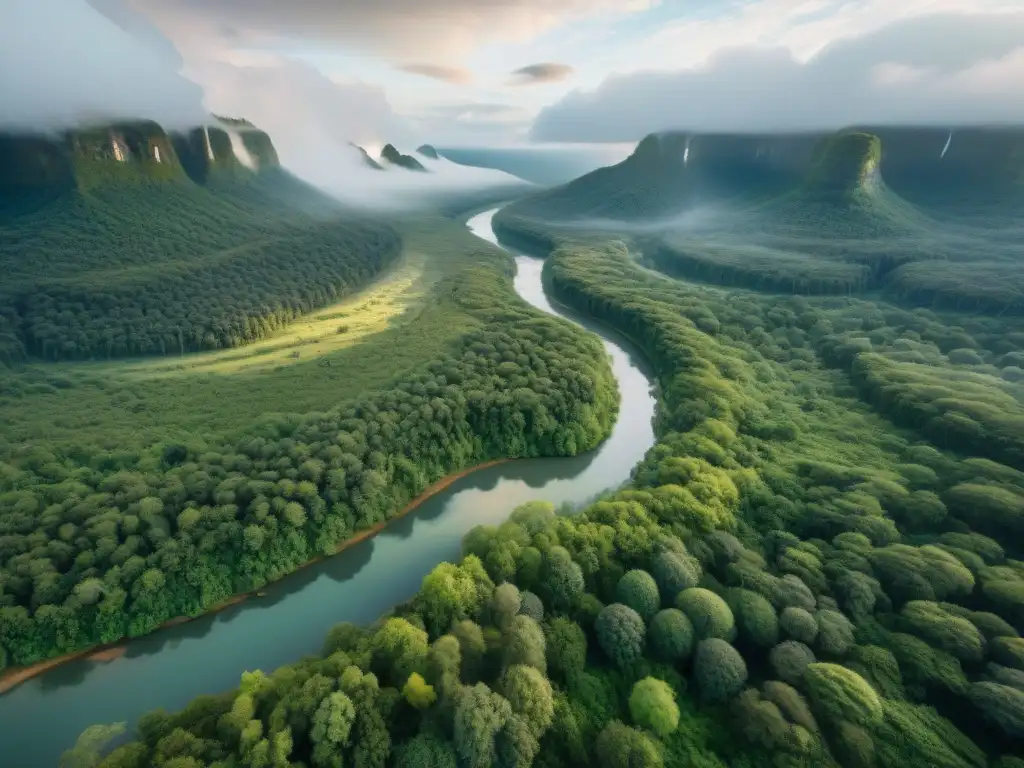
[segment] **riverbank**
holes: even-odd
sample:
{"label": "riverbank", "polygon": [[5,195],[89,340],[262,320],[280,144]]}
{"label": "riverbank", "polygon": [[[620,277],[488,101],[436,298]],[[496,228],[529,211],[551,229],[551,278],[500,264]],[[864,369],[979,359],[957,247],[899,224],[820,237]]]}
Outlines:
{"label": "riverbank", "polygon": [[[321,555],[308,561],[294,570],[272,583],[280,582],[301,570],[334,556],[380,533],[391,523],[409,514],[427,500],[461,479],[475,472],[516,460],[506,458],[485,462],[449,475],[427,487],[396,514],[387,520],[369,528],[362,530],[340,543],[331,555]],[[111,662],[124,656],[132,639],[127,640],[121,639],[116,642],[92,647],[44,660],[32,665],[7,669],[0,673],[0,696],[21,684],[50,670],[78,659],[84,659],[104,663]],[[180,616],[163,623],[151,634],[221,612],[257,596],[261,596],[265,585],[259,589],[235,595],[194,616]]]}

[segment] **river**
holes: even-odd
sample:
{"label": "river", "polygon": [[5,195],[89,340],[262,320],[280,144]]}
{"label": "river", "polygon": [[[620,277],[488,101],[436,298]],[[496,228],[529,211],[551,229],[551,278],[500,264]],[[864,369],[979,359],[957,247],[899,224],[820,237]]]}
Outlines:
{"label": "river", "polygon": [[[424,576],[439,562],[458,558],[462,536],[476,524],[501,522],[518,505],[534,499],[581,505],[603,491],[620,486],[653,443],[654,399],[646,363],[626,339],[573,315],[568,317],[602,337],[621,393],[620,414],[610,437],[596,450],[579,457],[523,460],[484,469],[462,478],[388,526],[382,533],[266,587],[265,594],[217,613],[131,641],[122,657],[105,663],[81,658],[53,669],[0,696],[0,764],[14,768],[51,768],[88,725],[126,721],[130,732],[140,715],[153,709],[178,710],[198,695],[235,688],[243,671],[261,669],[267,672],[319,649],[328,629],[337,622],[369,623],[416,592]],[[514,283],[518,294],[537,309],[567,318],[568,311],[551,305],[541,285],[542,260],[514,253],[517,271]],[[491,226],[495,208],[469,219],[470,231],[491,242],[496,242]]]}

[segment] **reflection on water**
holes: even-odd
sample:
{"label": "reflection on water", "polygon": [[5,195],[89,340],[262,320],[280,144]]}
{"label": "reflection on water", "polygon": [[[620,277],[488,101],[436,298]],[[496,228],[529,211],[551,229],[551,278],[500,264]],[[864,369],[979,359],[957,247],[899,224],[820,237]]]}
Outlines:
{"label": "reflection on water", "polygon": [[[639,356],[625,343],[594,327],[604,339],[622,396],[619,418],[610,438],[592,453],[570,458],[523,460],[485,469],[459,480],[375,537],[264,588],[265,596],[131,642],[124,656],[107,664],[82,659],[59,667],[0,696],[0,763],[21,768],[53,766],[82,730],[92,724],[128,721],[130,728],[141,714],[156,708],[179,709],[199,694],[219,692],[236,686],[242,671],[257,669],[268,671],[318,650],[327,630],[338,621],[370,623],[393,605],[414,595],[424,577],[438,562],[458,557],[462,535],[476,524],[502,522],[516,505],[541,497],[556,504],[583,504],[601,492],[622,484],[653,442],[654,399]],[[541,285],[541,261],[517,255],[516,292],[542,311],[565,315],[550,305]],[[491,240],[490,211],[469,221],[474,233]]]}

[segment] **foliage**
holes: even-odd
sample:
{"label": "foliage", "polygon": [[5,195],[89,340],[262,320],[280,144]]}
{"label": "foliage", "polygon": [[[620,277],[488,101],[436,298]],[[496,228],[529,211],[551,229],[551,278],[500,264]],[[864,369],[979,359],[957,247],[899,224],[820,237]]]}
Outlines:
{"label": "foliage", "polygon": [[607,657],[617,665],[624,666],[639,658],[644,650],[646,629],[642,618],[630,607],[617,603],[605,607],[600,613],[595,624],[595,630],[600,647]]}
{"label": "foliage", "polygon": [[725,701],[739,692],[747,680],[748,671],[743,658],[733,646],[719,638],[708,638],[698,644],[694,662],[694,675],[702,696],[708,701]]}
{"label": "foliage", "polygon": [[679,710],[675,700],[675,694],[670,686],[662,680],[651,677],[647,677],[634,684],[629,700],[629,709],[634,722],[639,726],[653,731],[657,736],[664,738],[677,728],[679,721]]}
{"label": "foliage", "polygon": [[688,658],[694,645],[694,630],[690,621],[681,610],[670,608],[658,612],[651,621],[648,630],[648,641],[653,655],[658,659],[666,663],[673,664]]}

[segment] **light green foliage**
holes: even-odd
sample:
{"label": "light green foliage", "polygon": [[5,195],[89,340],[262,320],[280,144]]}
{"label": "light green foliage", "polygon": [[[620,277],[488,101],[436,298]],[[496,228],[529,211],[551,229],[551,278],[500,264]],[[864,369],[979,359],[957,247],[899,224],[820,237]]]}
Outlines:
{"label": "light green foliage", "polygon": [[501,691],[511,706],[513,712],[522,717],[534,737],[539,739],[551,723],[553,715],[553,694],[551,684],[539,671],[532,667],[517,665],[508,668],[502,676]]}
{"label": "light green foliage", "polygon": [[458,753],[465,763],[472,768],[490,768],[495,759],[495,738],[498,732],[512,716],[512,708],[508,701],[482,683],[465,689],[460,693],[455,711],[454,724],[454,740]]}
{"label": "light green foliage", "polygon": [[643,620],[633,609],[621,604],[612,604],[602,609],[595,623],[595,630],[600,647],[607,657],[620,667],[624,667],[639,658],[643,653],[645,645],[645,628]]}
{"label": "light green foliage", "polygon": [[453,622],[472,617],[480,609],[476,584],[471,574],[465,568],[447,563],[442,563],[437,566],[425,577],[416,599],[418,610],[423,616],[431,633],[435,635],[441,634],[448,630]]}
{"label": "light green foliage", "polygon": [[868,727],[878,724],[882,717],[882,706],[881,699],[866,680],[854,672],[842,666],[826,663],[812,663],[805,668],[804,677],[812,704],[821,715],[835,722],[846,720],[857,725]]}
{"label": "light green foliage", "polygon": [[818,633],[818,625],[814,615],[802,608],[790,606],[784,609],[779,617],[779,624],[782,630],[788,637],[805,645],[813,645]]}
{"label": "light green foliage", "polygon": [[771,603],[760,595],[749,590],[733,588],[727,591],[726,600],[733,613],[740,640],[761,648],[772,648],[779,640],[779,620]]}
{"label": "light green foliage", "polygon": [[510,625],[513,617],[518,614],[522,605],[522,600],[520,592],[514,584],[504,583],[496,587],[490,602],[491,613],[496,626],[504,629]]}
{"label": "light green foliage", "polygon": [[635,766],[644,766],[644,768],[662,768],[663,759],[656,743],[642,732],[624,725],[618,721],[610,721],[597,737],[595,752],[598,764],[602,768],[631,768]]}
{"label": "light green foliage", "polygon": [[543,674],[546,670],[546,643],[543,631],[534,620],[524,615],[518,615],[513,618],[506,641],[505,658],[505,666],[524,665],[536,668]]}
{"label": "light green foliage", "polygon": [[675,606],[685,614],[694,628],[695,637],[699,640],[710,638],[719,638],[730,642],[735,636],[735,623],[732,611],[722,598],[705,588],[691,588],[679,593]]}
{"label": "light green foliage", "polygon": [[433,686],[427,684],[423,676],[414,672],[409,677],[402,689],[402,694],[409,703],[417,709],[426,709],[432,705],[438,698]]}
{"label": "light green foliage", "polygon": [[378,629],[373,638],[374,657],[395,682],[402,683],[414,672],[420,670],[426,659],[428,648],[428,637],[426,632],[414,626],[403,618],[390,618]]}
{"label": "light green foliage", "polygon": [[667,736],[678,727],[680,714],[672,688],[662,680],[651,677],[647,677],[634,684],[629,700],[629,710],[635,725],[652,731],[662,739]]}
{"label": "light green foliage", "polygon": [[763,688],[764,697],[776,704],[789,721],[802,727],[812,734],[818,734],[819,727],[804,697],[793,687],[780,681],[771,680],[764,683]]}
{"label": "light green foliage", "polygon": [[649,621],[660,608],[661,602],[657,583],[650,574],[642,570],[631,570],[620,579],[616,587],[616,601],[628,606],[637,612],[644,621]]}
{"label": "light green foliage", "polygon": [[887,648],[871,645],[858,645],[851,650],[850,659],[845,665],[854,670],[868,681],[882,697],[889,699],[902,699],[906,698],[900,667],[894,655]]}
{"label": "light green foliage", "polygon": [[341,749],[349,745],[352,728],[356,718],[356,710],[350,698],[341,692],[334,692],[324,699],[314,714],[310,736],[314,744],[313,760],[315,765],[327,768],[339,768],[342,764]]}
{"label": "light green foliage", "polygon": [[935,646],[952,654],[963,662],[980,662],[984,654],[985,641],[980,631],[968,620],[951,614],[935,603],[924,601],[910,601],[902,609],[900,615],[908,631],[921,637]]}
{"label": "light green foliage", "polygon": [[792,640],[788,640],[781,643],[771,650],[769,658],[772,667],[777,677],[784,681],[793,685],[797,685],[802,683],[806,667],[816,660],[812,650],[802,643]]}
{"label": "light green foliage", "polygon": [[686,614],[677,609],[669,608],[658,612],[651,621],[647,635],[649,645],[654,656],[665,663],[674,664],[689,657],[694,646],[694,629]]}
{"label": "light green foliage", "polygon": [[701,641],[697,647],[693,671],[702,698],[711,702],[727,700],[741,691],[746,682],[748,673],[744,659],[731,644],[719,638],[710,638]]}

